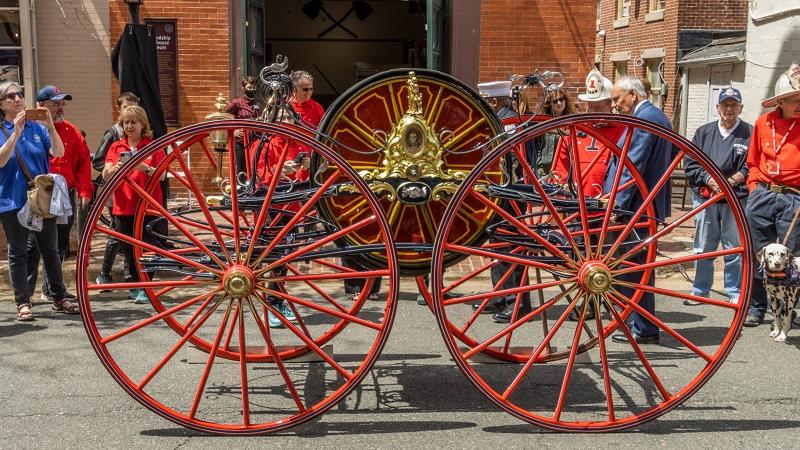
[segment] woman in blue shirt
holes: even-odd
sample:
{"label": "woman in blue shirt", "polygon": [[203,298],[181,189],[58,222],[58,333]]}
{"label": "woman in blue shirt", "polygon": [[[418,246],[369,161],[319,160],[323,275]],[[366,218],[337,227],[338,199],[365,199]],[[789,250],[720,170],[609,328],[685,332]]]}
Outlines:
{"label": "woman in blue shirt", "polygon": [[[18,160],[22,160],[32,178],[49,172],[49,156],[60,157],[64,154],[63,144],[55,129],[50,115],[46,108],[39,108],[46,112],[46,119],[40,123],[26,118],[24,96],[21,86],[14,82],[7,81],[0,84],[0,113],[3,119],[0,129],[0,203],[0,218],[7,240],[9,271],[17,307],[17,320],[28,321],[33,320],[27,284],[27,239],[31,230],[21,225],[16,214],[27,202],[27,180]],[[64,298],[65,290],[57,247],[57,239],[55,218],[43,219],[42,231],[34,232],[44,263],[44,268],[50,282],[54,300],[53,309],[59,312],[70,314],[78,314],[78,305]]]}

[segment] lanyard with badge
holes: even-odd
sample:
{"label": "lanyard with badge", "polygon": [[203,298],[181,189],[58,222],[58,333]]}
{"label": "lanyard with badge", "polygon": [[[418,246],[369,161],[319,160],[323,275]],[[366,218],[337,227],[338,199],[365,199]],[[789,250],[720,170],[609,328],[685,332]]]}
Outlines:
{"label": "lanyard with badge", "polygon": [[766,165],[768,175],[780,175],[780,163],[777,162],[777,159],[779,152],[786,142],[793,129],[797,123],[797,120],[793,121],[785,135],[783,137],[779,145],[776,144],[776,129],[775,122],[773,119],[771,128],[772,134],[772,144],[774,149],[775,157],[775,161],[769,162]]}

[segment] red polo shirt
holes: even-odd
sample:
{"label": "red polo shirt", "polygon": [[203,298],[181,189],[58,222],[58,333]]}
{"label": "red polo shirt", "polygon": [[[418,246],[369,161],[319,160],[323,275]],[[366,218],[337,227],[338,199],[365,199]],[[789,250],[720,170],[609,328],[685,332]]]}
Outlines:
{"label": "red polo shirt", "polygon": [[[113,200],[112,213],[115,215],[134,215],[139,201],[140,197],[129,184],[124,182],[114,191]],[[126,151],[132,151],[125,136],[119,140],[113,143],[107,154],[106,163],[116,164],[119,159],[120,153]],[[137,170],[132,170],[127,178],[143,188],[151,178],[145,172]],[[147,158],[143,161],[151,167],[155,167],[166,158],[164,150],[159,150]],[[162,193],[160,183],[156,183],[150,194],[156,201],[161,202],[162,198]],[[139,143],[138,148],[143,148],[153,140],[149,138],[145,138]]]}
{"label": "red polo shirt", "polygon": [[66,120],[54,124],[57,132],[63,143],[65,151],[63,157],[49,157],[50,172],[62,175],[65,179],[69,189],[75,189],[81,198],[91,198],[94,188],[91,178],[91,162],[87,145],[79,130]]}
{"label": "red polo shirt", "polygon": [[[747,186],[750,191],[754,190],[758,182],[768,183],[772,182],[794,187],[800,187],[800,125],[796,125],[800,119],[783,119],[780,107],[761,116],[755,122],[747,157],[747,164],[749,171]],[[785,137],[785,142],[781,147],[781,144]],[[776,147],[780,148],[776,155]]]}

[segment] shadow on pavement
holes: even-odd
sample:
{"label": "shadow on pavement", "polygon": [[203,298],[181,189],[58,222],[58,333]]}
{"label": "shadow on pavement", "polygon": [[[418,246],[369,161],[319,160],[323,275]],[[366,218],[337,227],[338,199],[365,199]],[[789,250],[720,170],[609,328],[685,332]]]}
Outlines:
{"label": "shadow on pavement", "polygon": [[[295,427],[290,430],[266,435],[265,437],[273,436],[278,437],[293,436],[309,438],[314,438],[335,435],[367,435],[387,433],[405,433],[431,431],[456,430],[476,427],[477,423],[469,422],[443,421],[427,421],[423,420],[407,421],[364,421],[349,423],[329,423],[317,420]],[[217,437],[214,435],[210,435],[192,430],[177,427],[172,428],[145,430],[140,433],[145,436],[168,437]]]}
{"label": "shadow on pavement", "polygon": [[[622,433],[639,433],[661,435],[661,434],[723,432],[746,431],[761,431],[800,428],[800,421],[795,420],[791,421],[743,420],[714,419],[669,420],[657,419],[640,427],[622,431]],[[488,427],[483,428],[483,431],[492,433],[525,434],[558,433],[543,429],[530,424],[519,424],[519,425]]]}

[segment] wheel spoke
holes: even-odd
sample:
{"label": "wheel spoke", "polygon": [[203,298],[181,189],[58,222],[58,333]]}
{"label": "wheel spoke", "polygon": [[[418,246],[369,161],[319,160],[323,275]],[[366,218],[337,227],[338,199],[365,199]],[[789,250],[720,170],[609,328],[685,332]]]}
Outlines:
{"label": "wheel spoke", "polygon": [[[300,339],[324,360],[335,370],[346,379],[349,380],[355,376],[353,374],[344,368],[334,360],[311,339],[295,326],[271,305],[267,302],[260,298],[257,300],[262,303],[267,309],[281,321],[284,326]],[[272,292],[273,295],[277,295],[277,292]]]}
{"label": "wheel spoke", "polygon": [[[596,258],[602,257],[602,251],[608,227],[611,221],[611,215],[613,211],[617,195],[620,190],[619,185],[622,175],[633,134],[632,127],[628,126],[624,132],[625,138],[614,176],[614,180],[607,205],[608,206],[603,217],[602,226],[598,242],[598,250]],[[627,181],[633,181],[633,177],[631,179]]]}
{"label": "wheel spoke", "polygon": [[549,308],[570,292],[576,289],[574,285],[572,287],[552,298],[545,303],[508,326],[482,343],[475,346],[463,354],[464,359],[468,359],[472,357],[476,354],[484,350],[493,343],[501,339],[509,333],[528,322]]}
{"label": "wheel spoke", "polygon": [[648,194],[629,221],[622,233],[616,239],[607,255],[603,258],[603,262],[607,264],[627,236],[642,216],[648,207],[652,207],[654,199],[669,180],[670,176],[681,161],[685,152],[681,150],[671,163],[666,172],[658,181],[654,187],[648,193]]}
{"label": "wheel spoke", "polygon": [[226,297],[227,296],[221,296],[215,303],[197,322],[192,325],[192,326],[178,341],[144,377],[136,386],[138,390],[143,390],[144,388],[152,379],[169,361],[199,329],[212,315]]}
{"label": "wheel spoke", "polygon": [[273,357],[273,359],[297,407],[299,412],[306,412],[306,407],[301,399],[287,370],[272,340],[270,330],[261,319],[252,302],[248,302],[252,314],[267,346],[269,352]]}
{"label": "wheel spoke", "polygon": [[315,249],[325,245],[330,242],[334,241],[350,233],[358,230],[376,222],[377,217],[373,215],[345,228],[337,232],[331,234],[308,245],[280,258],[274,262],[269,264],[265,267],[257,271],[255,275],[260,275],[266,272],[273,270],[287,262],[297,259]]}
{"label": "wheel spoke", "polygon": [[744,250],[742,247],[735,247],[735,248],[719,250],[703,253],[699,253],[681,257],[666,259],[649,263],[635,265],[627,268],[619,269],[613,272],[616,276],[628,273],[632,273],[684,263],[707,259],[713,259],[717,257],[735,254],[743,254]]}
{"label": "wheel spoke", "polygon": [[[197,386],[192,403],[187,414],[191,418],[195,418],[198,410],[200,401],[205,388],[218,352],[221,340],[230,315],[232,306],[234,301],[229,301],[219,325],[215,338],[208,355],[204,369]],[[245,349],[240,349],[241,353]]]}
{"label": "wheel spoke", "polygon": [[555,265],[542,263],[534,260],[511,256],[504,254],[485,251],[479,248],[467,247],[455,244],[445,244],[445,249],[450,251],[464,253],[475,256],[480,256],[499,260],[524,266],[539,268],[547,271],[551,271],[555,269]]}
{"label": "wheel spoke", "polygon": [[656,241],[660,238],[669,233],[696,215],[712,205],[715,204],[724,197],[724,193],[719,193],[709,199],[705,202],[679,218],[643,241],[638,244],[621,256],[613,260],[609,263],[609,267],[614,268],[621,260],[625,260],[637,254],[652,242]]}
{"label": "wheel spoke", "polygon": [[[317,285],[309,280],[305,280],[305,284],[307,285],[334,307],[341,311],[341,312],[346,313],[348,310],[339,303]],[[286,268],[290,271],[295,274],[300,274],[299,270],[290,264],[286,264]]]}
{"label": "wheel spoke", "polygon": [[[521,164],[523,170],[529,178],[540,197],[547,210],[558,227],[567,239],[576,255],[579,256],[579,262],[583,262],[580,257],[581,253],[579,250],[575,241],[571,236],[565,224],[560,217],[559,211],[554,205],[542,186],[529,164]],[[519,148],[515,148],[514,151],[518,158],[523,158],[519,160],[524,162],[524,156]]]}
{"label": "wheel spoke", "polygon": [[500,397],[506,401],[519,385],[542,352],[548,347],[550,342],[565,321],[572,310],[583,295],[582,293],[575,297],[559,318],[522,368],[512,382],[503,393]]}
{"label": "wheel spoke", "polygon": [[629,306],[649,321],[661,329],[669,334],[707,362],[711,362],[713,358],[672,328],[637,303],[631,301],[627,296],[612,288],[613,296],[609,296],[609,298],[623,308]]}
{"label": "wheel spoke", "polygon": [[213,300],[214,296],[223,289],[217,287],[215,290],[195,297],[155,315],[148,318],[101,339],[101,343],[106,345],[120,338],[171,315],[181,311],[193,305],[202,300],[204,301],[200,308],[200,312]]}
{"label": "wheel spoke", "polygon": [[612,393],[607,351],[605,344],[606,335],[605,334],[599,307],[599,302],[597,297],[592,297],[593,305],[596,306],[595,311],[595,321],[598,337],[599,349],[604,385],[604,389],[608,411],[608,420],[612,422],[616,420],[614,403]]}
{"label": "wheel spoke", "polygon": [[[580,340],[581,333],[584,327],[588,301],[584,301],[583,307],[580,314],[578,326],[576,328],[565,372],[565,374],[559,394],[556,407],[553,416],[554,420],[559,420],[562,412],[564,403],[572,375],[575,360]],[[584,299],[588,299],[585,295]]]}
{"label": "wheel spoke", "polygon": [[568,256],[544,238],[526,226],[526,225],[515,218],[502,208],[494,203],[477,191],[471,191],[470,194],[481,202],[492,209],[506,220],[514,225],[520,231],[527,236],[533,239],[543,246],[554,255],[563,259],[573,267],[577,267],[577,262]]}
{"label": "wheel spoke", "polygon": [[[443,302],[445,306],[470,302],[486,298],[491,298],[502,297],[510,295],[518,295],[536,290],[547,289],[545,288],[571,283],[575,283],[578,277],[572,277],[561,280],[558,280],[528,285],[527,281],[518,287],[510,288],[499,290],[495,290],[489,293],[475,294],[447,300]],[[503,284],[498,283],[495,287],[496,289]]]}
{"label": "wheel spoke", "polygon": [[587,259],[591,257],[592,253],[591,251],[589,231],[588,214],[585,201],[586,197],[583,185],[583,177],[580,168],[580,156],[576,142],[577,138],[577,131],[573,123],[570,127],[570,135],[571,139],[568,142],[569,150],[572,154],[572,162],[573,176],[576,178],[575,183],[577,188],[579,209],[584,241],[585,253]]}
{"label": "wheel spoke", "polygon": [[250,409],[248,380],[246,356],[247,350],[244,325],[244,308],[242,308],[242,300],[240,299],[236,308],[236,316],[238,319],[238,329],[239,333],[238,337],[239,345],[239,362],[242,392],[243,425],[246,427],[250,425]]}
{"label": "wheel spoke", "polygon": [[371,322],[349,314],[334,310],[307,300],[276,290],[268,289],[264,289],[264,292],[271,296],[275,296],[287,301],[299,304],[308,308],[345,320],[376,330],[380,330],[383,324]]}
{"label": "wheel spoke", "polygon": [[670,399],[671,395],[666,389],[647,358],[636,341],[628,326],[612,304],[608,303],[609,299],[613,298],[610,296],[606,296],[606,309],[610,311],[626,338],[628,342],[634,351],[661,395],[663,400],[666,401]]}
{"label": "wheel spoke", "polygon": [[274,239],[270,242],[251,266],[255,267],[261,264],[264,259],[293,228],[317,202],[319,198],[323,195],[334,181],[339,177],[340,171],[336,170],[332,176],[328,178],[325,182],[311,198],[301,206],[301,207],[290,220],[277,234]]}

